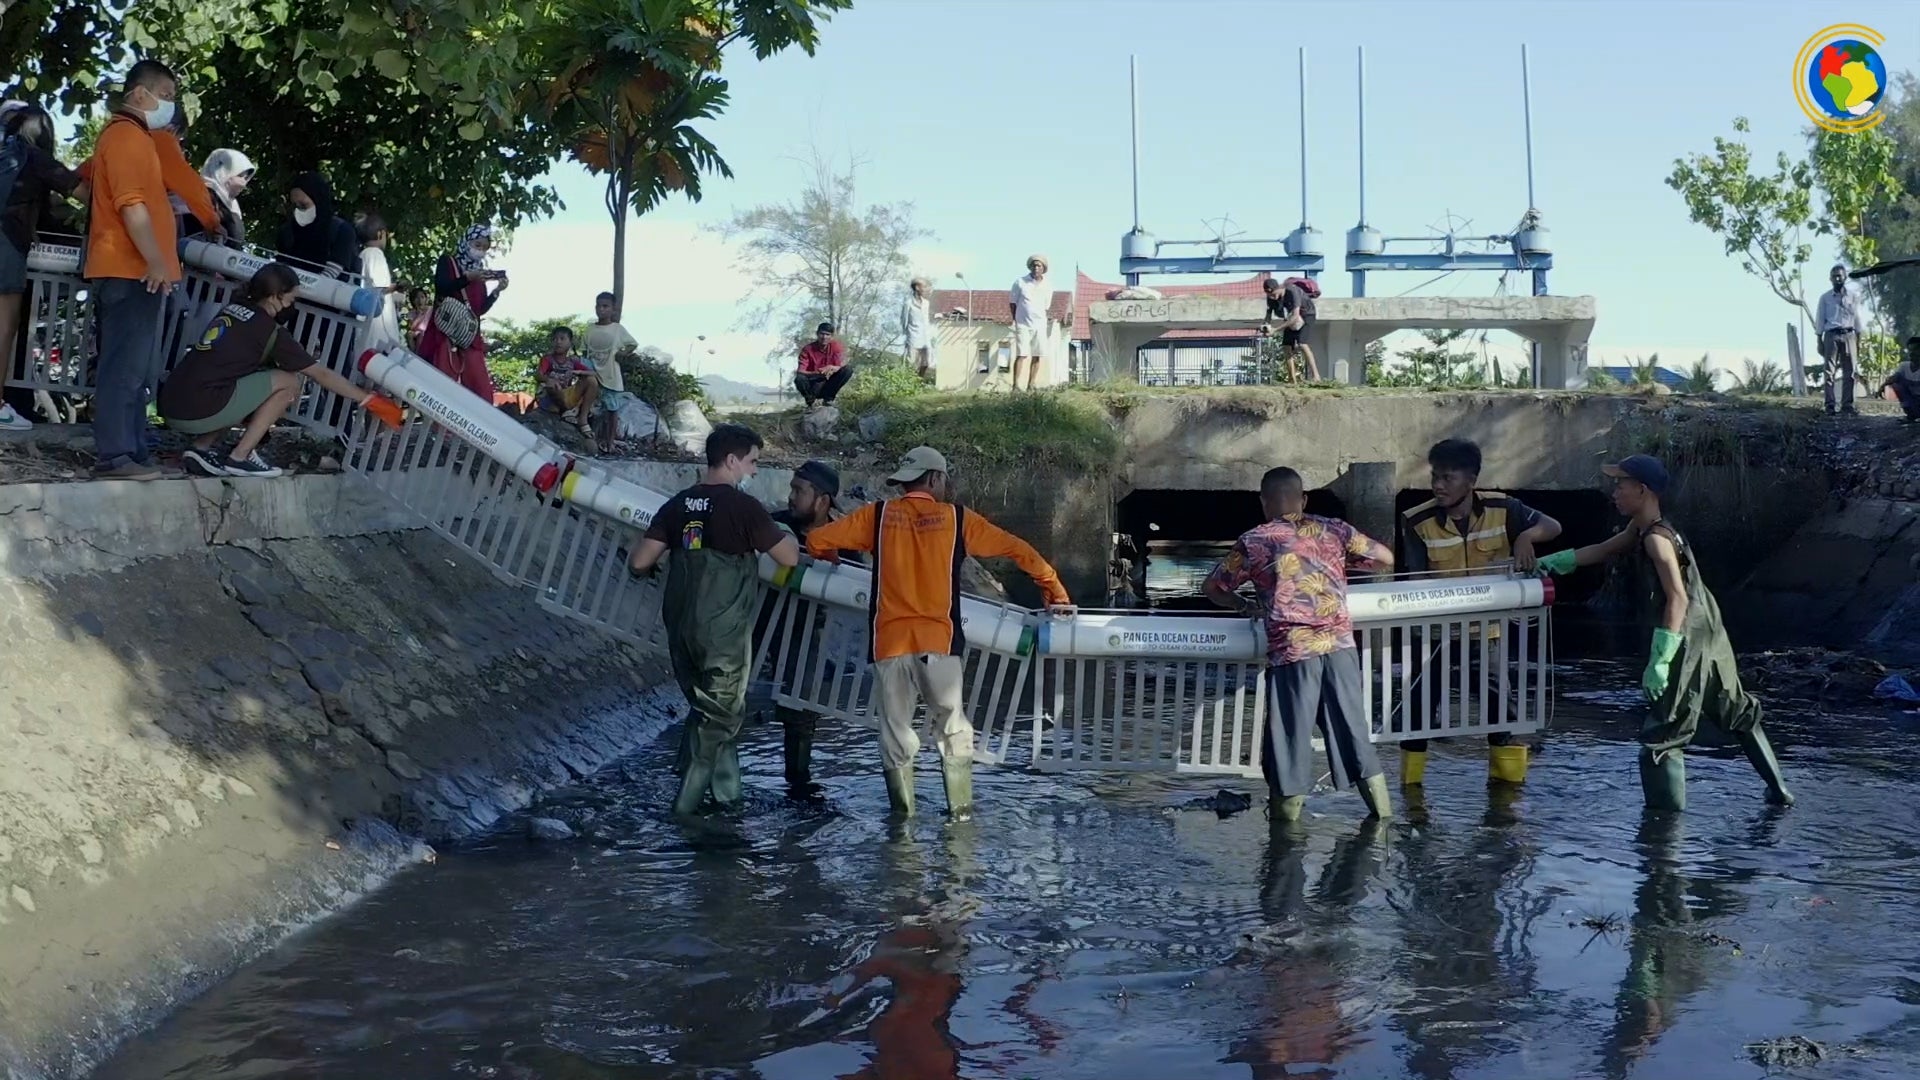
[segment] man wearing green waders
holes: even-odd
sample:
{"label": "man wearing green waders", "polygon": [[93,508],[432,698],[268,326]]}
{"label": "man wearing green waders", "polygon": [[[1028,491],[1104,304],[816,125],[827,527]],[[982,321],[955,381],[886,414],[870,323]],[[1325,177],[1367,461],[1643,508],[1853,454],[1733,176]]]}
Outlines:
{"label": "man wearing green waders", "polygon": [[1641,679],[1651,707],[1640,737],[1639,772],[1648,809],[1681,810],[1685,808],[1684,749],[1692,742],[1703,719],[1733,737],[1768,787],[1768,801],[1783,806],[1793,802],[1762,724],[1762,705],[1741,686],[1737,663],[1714,597],[1705,586],[1690,546],[1662,514],[1661,501],[1669,483],[1666,468],[1651,456],[1635,455],[1602,469],[1613,481],[1614,507],[1630,519],[1628,527],[1603,543],[1540,557],[1538,567],[1557,576],[1629,554],[1637,561],[1652,627],[1650,657]]}
{"label": "man wearing green waders", "polygon": [[709,793],[723,810],[740,803],[741,781],[735,738],[744,718],[755,619],[759,609],[758,555],[766,552],[779,566],[796,566],[800,550],[794,537],[777,525],[763,505],[738,487],[755,474],[762,438],[744,426],[723,423],[706,440],[707,466],[701,482],[676,494],[663,505],[630,559],[631,573],[648,575],[671,550],[662,606],[673,670],[691,708],[683,738],[681,786],[672,808],[677,816],[693,816]]}

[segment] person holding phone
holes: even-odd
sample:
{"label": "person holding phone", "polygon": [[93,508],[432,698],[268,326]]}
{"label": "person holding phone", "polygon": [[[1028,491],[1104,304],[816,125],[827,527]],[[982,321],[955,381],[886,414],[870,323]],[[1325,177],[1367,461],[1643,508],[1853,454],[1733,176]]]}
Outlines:
{"label": "person holding phone", "polygon": [[487,267],[494,232],[488,224],[477,224],[466,231],[457,250],[439,260],[435,273],[433,311],[418,342],[418,354],[491,405],[495,388],[487,365],[488,343],[480,332],[480,320],[508,287],[507,274]]}

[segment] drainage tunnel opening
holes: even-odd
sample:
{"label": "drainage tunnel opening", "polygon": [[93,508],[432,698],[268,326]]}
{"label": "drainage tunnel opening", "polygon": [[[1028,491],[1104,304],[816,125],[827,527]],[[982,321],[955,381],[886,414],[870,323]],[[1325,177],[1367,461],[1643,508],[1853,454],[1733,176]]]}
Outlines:
{"label": "drainage tunnel opening", "polygon": [[[1539,555],[1562,548],[1575,548],[1603,541],[1614,533],[1618,517],[1606,493],[1592,489],[1570,491],[1537,489],[1500,489],[1532,508],[1558,520],[1562,526],[1561,537],[1540,549]],[[1602,567],[1588,567],[1556,580],[1556,604],[1581,604],[1594,596],[1606,583],[1606,570]],[[1432,499],[1432,492],[1424,489],[1404,489],[1396,496],[1396,516]],[[1406,555],[1406,536],[1397,528],[1393,544],[1397,560],[1404,566]]]}
{"label": "drainage tunnel opening", "polygon": [[[1257,490],[1135,490],[1120,500],[1114,517],[1120,539],[1115,561],[1125,560],[1125,583],[1118,568],[1111,574],[1109,603],[1113,606],[1146,606],[1178,610],[1211,610],[1213,606],[1201,593],[1205,577],[1241,534],[1265,521]],[[1330,490],[1316,489],[1307,494],[1307,512],[1345,520],[1345,503]]]}

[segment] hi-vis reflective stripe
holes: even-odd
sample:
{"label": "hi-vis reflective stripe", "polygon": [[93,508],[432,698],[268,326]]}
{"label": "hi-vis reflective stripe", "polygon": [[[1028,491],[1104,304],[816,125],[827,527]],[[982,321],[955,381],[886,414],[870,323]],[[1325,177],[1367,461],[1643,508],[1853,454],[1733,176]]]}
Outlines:
{"label": "hi-vis reflective stripe", "polygon": [[1452,535],[1442,538],[1424,538],[1425,546],[1430,549],[1446,548],[1459,546],[1468,540],[1478,540],[1503,537],[1506,531],[1504,527],[1477,530],[1462,536]]}
{"label": "hi-vis reflective stripe", "polygon": [[1464,538],[1457,536],[1450,536],[1443,538],[1423,538],[1427,548],[1432,549],[1446,548],[1458,546],[1464,544]]}

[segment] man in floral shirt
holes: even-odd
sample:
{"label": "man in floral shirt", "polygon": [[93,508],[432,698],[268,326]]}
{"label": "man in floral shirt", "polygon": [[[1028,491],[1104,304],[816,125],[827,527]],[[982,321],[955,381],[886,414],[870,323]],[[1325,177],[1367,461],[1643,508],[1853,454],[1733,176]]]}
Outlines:
{"label": "man in floral shirt", "polygon": [[[1263,618],[1268,652],[1268,734],[1261,763],[1283,819],[1297,821],[1314,780],[1311,734],[1316,721],[1320,722],[1335,789],[1359,787],[1373,817],[1391,817],[1388,787],[1370,739],[1370,722],[1364,711],[1360,669],[1345,593],[1348,566],[1388,571],[1393,565],[1392,551],[1341,521],[1307,514],[1304,482],[1292,468],[1270,469],[1262,478],[1261,503],[1270,521],[1242,535],[1224,561],[1207,578],[1206,593],[1217,605]],[[1240,597],[1239,588],[1251,583],[1258,601]]]}

